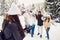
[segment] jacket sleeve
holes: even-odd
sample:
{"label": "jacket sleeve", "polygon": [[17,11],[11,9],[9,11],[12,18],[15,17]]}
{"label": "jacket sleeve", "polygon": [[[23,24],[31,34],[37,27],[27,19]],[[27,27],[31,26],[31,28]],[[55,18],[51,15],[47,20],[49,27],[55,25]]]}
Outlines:
{"label": "jacket sleeve", "polygon": [[5,19],[2,24],[2,28],[4,29],[8,24],[8,23]]}

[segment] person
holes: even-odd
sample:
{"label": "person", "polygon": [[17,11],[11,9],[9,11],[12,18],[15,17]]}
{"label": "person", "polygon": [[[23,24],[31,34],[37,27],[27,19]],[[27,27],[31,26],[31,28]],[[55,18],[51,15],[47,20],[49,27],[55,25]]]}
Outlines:
{"label": "person", "polygon": [[6,40],[23,40],[24,36],[24,32],[20,23],[17,15],[6,15],[6,17],[3,22],[2,26],[4,30],[4,33]]}
{"label": "person", "polygon": [[[31,31],[31,37],[33,37],[35,29],[35,16],[32,10],[30,10],[30,13],[29,13],[31,17],[30,16],[31,22],[30,21],[31,28],[30,33]],[[32,21],[32,19],[33,19],[33,20]]]}
{"label": "person", "polygon": [[[4,20],[2,26],[2,27],[4,31],[3,30],[6,40],[23,40],[23,39],[25,36],[24,31],[22,27],[21,23],[18,16],[20,16],[18,15],[22,13],[21,12],[15,3],[13,2],[10,9],[9,10],[4,16]],[[4,38],[4,40],[5,40],[5,39]]]}
{"label": "person", "polygon": [[43,16],[41,13],[41,11],[38,11],[38,15],[36,15],[36,18],[38,22],[38,34],[37,35],[41,34],[40,35],[41,39],[42,38],[42,34],[43,22],[42,18]]}
{"label": "person", "polygon": [[[30,26],[29,21],[28,23],[29,17],[28,19],[29,15],[27,11],[23,14],[24,18],[25,26],[24,30],[28,33],[30,33]],[[28,17],[27,18],[27,16],[28,16]]]}
{"label": "person", "polygon": [[46,30],[47,39],[49,40],[49,36],[50,24],[50,17],[51,16],[47,15],[44,21],[44,26]]}

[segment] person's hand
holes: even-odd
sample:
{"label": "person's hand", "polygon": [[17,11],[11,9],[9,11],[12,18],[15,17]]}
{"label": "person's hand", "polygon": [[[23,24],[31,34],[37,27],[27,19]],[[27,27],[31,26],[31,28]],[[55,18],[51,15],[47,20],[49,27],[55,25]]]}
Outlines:
{"label": "person's hand", "polygon": [[48,27],[45,27],[45,31],[47,28]]}

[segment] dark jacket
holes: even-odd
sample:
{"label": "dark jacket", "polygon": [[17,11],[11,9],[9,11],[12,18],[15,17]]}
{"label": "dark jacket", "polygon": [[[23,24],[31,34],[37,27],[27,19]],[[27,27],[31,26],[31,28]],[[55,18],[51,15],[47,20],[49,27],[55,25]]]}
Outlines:
{"label": "dark jacket", "polygon": [[41,14],[37,14],[39,15],[36,15],[36,19],[38,20],[38,25],[41,26],[43,25],[43,20],[41,19],[42,15]]}
{"label": "dark jacket", "polygon": [[[5,35],[6,40],[23,40],[23,38],[21,37],[21,34],[19,33],[18,26],[16,25],[16,23],[11,23],[11,22],[4,20],[3,24],[2,24],[2,26],[4,30],[4,35]],[[5,29],[4,28],[5,28]]]}
{"label": "dark jacket", "polygon": [[21,24],[19,19],[17,15],[10,15],[10,17],[16,20],[14,21],[11,19],[12,21],[17,24],[19,31],[19,32],[21,35],[23,39],[25,36],[24,31]]}

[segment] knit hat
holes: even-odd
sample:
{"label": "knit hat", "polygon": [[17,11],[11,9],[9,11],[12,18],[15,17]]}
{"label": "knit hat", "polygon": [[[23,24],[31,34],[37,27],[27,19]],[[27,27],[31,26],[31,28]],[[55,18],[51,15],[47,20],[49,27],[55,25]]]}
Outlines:
{"label": "knit hat", "polygon": [[21,14],[21,11],[20,10],[14,2],[13,2],[10,9],[9,8],[8,15],[12,15]]}

